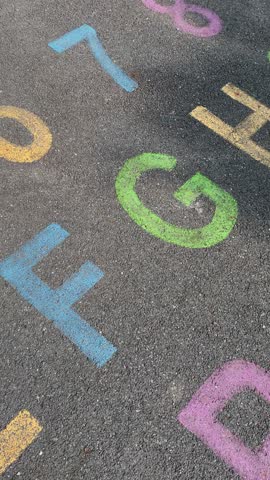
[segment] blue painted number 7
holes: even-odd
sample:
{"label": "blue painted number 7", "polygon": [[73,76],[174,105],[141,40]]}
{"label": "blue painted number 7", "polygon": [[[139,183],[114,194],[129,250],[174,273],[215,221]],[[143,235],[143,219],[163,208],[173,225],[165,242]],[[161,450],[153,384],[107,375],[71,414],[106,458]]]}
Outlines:
{"label": "blue painted number 7", "polygon": [[69,32],[48,44],[50,48],[51,48],[58,53],[62,53],[68,49],[85,40],[87,41],[92,52],[95,58],[100,64],[105,71],[109,74],[118,85],[125,90],[130,93],[138,88],[138,84],[133,80],[112,61],[106,52],[101,43],[94,28],[86,24]]}

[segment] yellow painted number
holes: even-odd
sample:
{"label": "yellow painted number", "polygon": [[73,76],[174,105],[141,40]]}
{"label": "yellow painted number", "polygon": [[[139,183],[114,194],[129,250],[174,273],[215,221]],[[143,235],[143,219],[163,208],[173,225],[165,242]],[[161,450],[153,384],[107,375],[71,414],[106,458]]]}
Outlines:
{"label": "yellow painted number", "polygon": [[40,159],[49,151],[52,143],[52,135],[50,131],[43,121],[36,115],[26,110],[11,106],[0,106],[0,118],[7,118],[15,120],[22,124],[33,136],[33,140],[31,144],[24,146],[15,145],[0,136],[0,156],[11,162],[30,163]]}

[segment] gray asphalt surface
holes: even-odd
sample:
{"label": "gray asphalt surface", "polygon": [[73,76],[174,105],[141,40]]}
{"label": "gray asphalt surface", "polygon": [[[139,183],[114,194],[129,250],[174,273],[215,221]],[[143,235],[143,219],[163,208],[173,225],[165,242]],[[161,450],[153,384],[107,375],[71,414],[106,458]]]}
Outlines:
{"label": "gray asphalt surface", "polygon": [[[215,10],[225,23],[222,33],[216,37],[203,39],[177,31],[168,16],[156,14],[145,8],[140,0],[114,0],[110,2],[75,0],[1,0],[1,72],[0,77],[1,105],[14,105],[35,113],[46,122],[53,135],[53,146],[44,158],[32,164],[13,163],[1,158],[1,258],[8,256],[50,223],[57,222],[70,233],[70,237],[35,268],[35,272],[52,287],[57,287],[89,259],[105,273],[104,278],[76,304],[75,310],[117,347],[118,352],[105,367],[99,369],[1,277],[0,408],[1,429],[24,407],[42,423],[43,429],[38,438],[4,474],[3,479],[22,478],[26,480],[62,479],[121,480],[227,480],[240,478],[198,438],[178,423],[177,416],[208,377],[228,360],[239,359],[251,361],[269,371],[269,211],[270,170],[188,116],[194,107],[203,105],[230,124],[236,125],[249,111],[220,91],[230,81],[269,107],[269,65],[266,56],[269,49],[270,7],[268,0],[226,0],[196,0],[196,4]],[[118,203],[115,192],[115,178],[126,160],[143,152],[162,152],[178,158],[175,173],[153,172],[142,177],[137,190],[144,203],[164,218],[180,226],[196,227],[208,223],[213,213],[208,201],[202,198],[189,208],[181,208],[171,194],[198,170],[234,196],[240,206],[237,224],[230,236],[221,244],[209,249],[193,250],[170,245],[150,235],[135,224]],[[126,94],[104,73],[84,43],[58,56],[48,47],[48,42],[85,23],[93,26],[111,58],[140,84],[134,93]],[[269,430],[270,406],[252,393],[242,392],[229,403],[221,416],[223,423],[253,448],[259,445]],[[28,132],[13,120],[0,121],[0,135],[17,144],[27,144],[31,139]],[[270,150],[269,124],[254,137],[256,141]]]}

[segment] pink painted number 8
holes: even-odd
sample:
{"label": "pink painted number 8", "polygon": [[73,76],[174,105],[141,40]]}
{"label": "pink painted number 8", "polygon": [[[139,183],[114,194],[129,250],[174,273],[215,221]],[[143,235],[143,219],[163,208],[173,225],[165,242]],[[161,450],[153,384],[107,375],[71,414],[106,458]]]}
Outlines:
{"label": "pink painted number 8", "polygon": [[[154,0],[142,0],[144,5],[148,8],[156,12],[163,14],[168,14],[173,20],[177,29],[195,36],[202,37],[210,37],[219,34],[222,29],[222,22],[220,18],[216,13],[209,9],[195,5],[191,4],[187,4],[184,0],[175,0],[175,4],[170,6],[161,5]],[[201,27],[197,27],[188,22],[185,18],[185,14],[190,13],[200,14],[203,17],[208,21],[208,25]]]}

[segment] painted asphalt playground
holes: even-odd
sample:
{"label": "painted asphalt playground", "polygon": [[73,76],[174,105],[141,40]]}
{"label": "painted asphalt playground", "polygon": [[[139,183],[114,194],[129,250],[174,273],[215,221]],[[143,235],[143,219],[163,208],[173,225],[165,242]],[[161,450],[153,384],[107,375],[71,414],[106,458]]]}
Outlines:
{"label": "painted asphalt playground", "polygon": [[182,0],[157,2],[153,0],[67,0],[3,1],[0,12],[1,62],[0,85],[0,165],[1,171],[0,314],[0,474],[2,479],[51,480],[140,480],[270,480],[269,244],[270,138],[270,38],[270,2],[198,0],[192,6]]}

